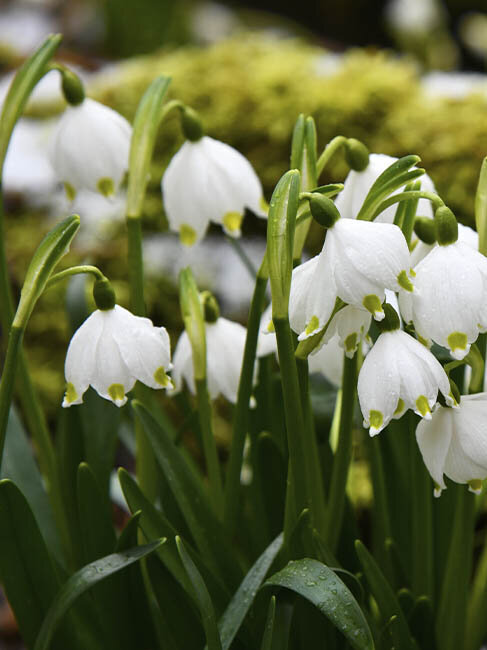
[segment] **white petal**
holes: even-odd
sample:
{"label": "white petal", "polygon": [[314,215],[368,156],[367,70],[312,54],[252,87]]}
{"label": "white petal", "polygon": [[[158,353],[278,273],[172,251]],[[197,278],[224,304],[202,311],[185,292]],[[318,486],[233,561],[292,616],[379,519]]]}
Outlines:
{"label": "white petal", "polygon": [[246,328],[239,324],[220,317],[215,323],[206,325],[207,345],[207,365],[208,389],[212,398],[221,393],[232,403],[236,403],[246,336]]}
{"label": "white petal", "polygon": [[443,477],[445,464],[452,436],[452,409],[438,407],[434,412],[431,420],[421,420],[416,429],[416,439],[425,464],[436,485],[435,488],[435,496],[439,496],[440,491],[446,488]]}
{"label": "white petal", "polygon": [[103,317],[100,311],[96,309],[86,320],[75,333],[72,338],[67,351],[65,365],[65,372],[66,382],[74,387],[74,393],[68,389],[68,393],[65,397],[63,403],[64,407],[82,403],[82,396],[92,381],[95,369],[95,359],[97,344],[103,328]]}
{"label": "white petal", "polygon": [[190,341],[186,331],[183,331],[177,343],[173,357],[173,362],[172,379],[174,387],[173,393],[179,392],[182,388],[183,380],[185,381],[191,393],[195,395],[196,391],[194,377],[192,354],[192,350]]}
{"label": "white petal", "polygon": [[325,343],[337,334],[338,335],[340,344],[350,358],[352,357],[358,347],[359,343],[364,340],[370,327],[372,315],[364,309],[362,309],[348,305],[338,312],[333,318],[324,337]]}
{"label": "white petal", "polygon": [[344,352],[339,340],[338,336],[334,336],[326,343],[308,357],[309,373],[321,373],[329,382],[338,387],[341,385],[342,379]]}

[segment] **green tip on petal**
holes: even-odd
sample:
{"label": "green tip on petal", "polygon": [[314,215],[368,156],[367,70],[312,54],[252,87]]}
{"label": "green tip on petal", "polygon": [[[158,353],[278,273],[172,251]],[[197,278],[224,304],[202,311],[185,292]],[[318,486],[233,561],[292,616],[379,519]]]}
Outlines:
{"label": "green tip on petal", "polygon": [[74,386],[71,382],[68,382],[66,386],[65,399],[65,401],[68,405],[71,404],[79,399],[78,395]]}
{"label": "green tip on petal", "polygon": [[305,335],[309,335],[319,328],[319,319],[318,317],[314,315],[310,320],[307,325],[305,329]]}
{"label": "green tip on petal", "polygon": [[344,342],[345,352],[348,357],[351,352],[351,357],[355,351],[357,347],[358,341],[357,333],[355,332],[350,334],[346,337],[346,338]]}
{"label": "green tip on petal", "polygon": [[434,496],[437,498],[441,496],[442,488],[439,484],[434,481],[433,480],[434,488]]}
{"label": "green tip on petal", "polygon": [[108,387],[108,394],[114,403],[118,405],[122,405],[126,400],[125,395],[125,390],[122,384],[115,383]]}
{"label": "green tip on petal", "polygon": [[230,235],[240,235],[240,229],[243,218],[243,215],[238,212],[234,211],[225,214],[222,221],[225,231]]}
{"label": "green tip on petal", "polygon": [[362,302],[364,307],[371,313],[376,320],[382,320],[384,317],[384,312],[381,301],[377,295],[373,294],[370,294],[365,296]]}
{"label": "green tip on petal", "polygon": [[395,410],[393,414],[393,416],[400,416],[405,410],[405,405],[404,401],[400,398],[399,398],[396,409]]}
{"label": "green tip on petal", "polygon": [[402,270],[399,274],[397,278],[398,283],[400,287],[409,292],[413,292],[414,291],[414,287],[408,276],[406,271]]}
{"label": "green tip on petal", "polygon": [[166,373],[164,368],[161,365],[155,372],[153,376],[154,376],[155,381],[163,387],[168,387],[168,386],[172,385],[171,379],[169,377]]}
{"label": "green tip on petal", "polygon": [[195,230],[191,226],[187,224],[182,224],[179,231],[180,239],[181,243],[186,246],[190,246],[194,245],[197,239],[197,234]]}
{"label": "green tip on petal", "polygon": [[74,201],[74,200],[76,196],[76,191],[72,184],[70,184],[70,183],[66,181],[63,183],[66,195],[69,201]]}
{"label": "green tip on petal", "polygon": [[98,191],[104,196],[107,197],[112,196],[115,192],[115,187],[113,179],[106,177],[98,179],[97,186]]}
{"label": "green tip on petal", "polygon": [[266,328],[269,333],[275,333],[275,327],[272,319],[271,319],[268,324]]}
{"label": "green tip on petal", "polygon": [[482,480],[480,479],[473,479],[469,481],[468,480],[469,490],[470,491],[476,494],[480,494],[480,493],[482,489]]}
{"label": "green tip on petal", "polygon": [[259,201],[259,206],[263,213],[268,214],[269,209],[269,205],[268,203],[263,196],[262,196]]}
{"label": "green tip on petal", "polygon": [[379,432],[383,424],[383,415],[380,411],[374,410],[369,411],[370,435],[374,435]]}
{"label": "green tip on petal", "polygon": [[417,412],[423,417],[430,419],[431,417],[431,411],[428,400],[427,400],[426,396],[422,395],[417,398],[416,402]]}
{"label": "green tip on petal", "polygon": [[468,341],[467,334],[460,332],[454,332],[449,335],[447,339],[448,345],[453,354],[457,350],[464,351],[467,349]]}

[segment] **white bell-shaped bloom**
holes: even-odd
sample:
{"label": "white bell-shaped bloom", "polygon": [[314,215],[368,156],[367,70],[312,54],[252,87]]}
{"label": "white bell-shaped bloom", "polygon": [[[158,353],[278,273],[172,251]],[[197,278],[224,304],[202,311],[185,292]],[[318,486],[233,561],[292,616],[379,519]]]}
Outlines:
{"label": "white bell-shaped bloom", "polygon": [[402,314],[406,322],[413,322],[417,333],[426,341],[433,341],[444,347],[448,348],[455,359],[462,359],[469,353],[470,345],[487,326],[487,259],[465,243],[458,241],[449,245],[435,246],[431,251],[415,268],[415,293],[401,293],[399,301]]}
{"label": "white bell-shaped bloom", "polygon": [[[478,233],[468,226],[458,223],[458,241],[465,244],[474,250],[478,251],[479,243],[479,238]],[[430,245],[425,243],[418,239],[411,253],[410,263],[413,270],[417,265],[437,244]]]}
{"label": "white bell-shaped bloom", "polygon": [[164,327],[155,327],[149,319],[136,316],[118,304],[112,309],[94,311],[75,333],[69,345],[65,363],[65,373],[67,388],[63,403],[64,407],[82,403],[84,393],[90,385],[104,398],[112,401],[118,406],[123,406],[127,400],[126,393],[131,390],[137,380],[153,388],[169,388],[172,384],[165,372],[172,367],[170,361],[170,344],[168,334]]}
{"label": "white bell-shaped bloom", "polygon": [[487,477],[487,392],[462,396],[459,407],[454,409],[440,406],[435,410],[430,421],[421,421],[416,430],[416,439],[425,464],[435,484],[434,496],[439,496],[445,487],[444,474],[456,483],[468,483],[471,491],[479,493],[482,485],[481,481]]}
{"label": "white bell-shaped bloom", "polygon": [[[206,334],[207,364],[207,385],[210,396],[214,400],[220,393],[231,402],[236,402],[246,336],[246,328],[238,323],[219,317],[214,323],[205,322]],[[174,367],[172,374],[175,392],[181,391],[183,379],[192,393],[196,394],[191,343],[185,330],[181,335],[176,346],[173,359]]]}
{"label": "white bell-shaped bloom", "polygon": [[370,427],[370,436],[378,434],[389,422],[394,417],[400,417],[408,408],[425,418],[431,418],[431,411],[437,400],[439,390],[452,405],[453,399],[450,394],[450,385],[446,374],[441,365],[428,349],[412,337],[399,329],[382,332],[365,359],[358,378],[358,396],[364,420],[364,426]]}
{"label": "white bell-shaped bloom", "polygon": [[326,344],[333,338],[337,337],[338,342],[342,349],[341,352],[345,352],[347,357],[352,358],[354,355],[360,343],[365,342],[370,327],[372,316],[367,310],[348,305],[337,312],[331,321],[323,339]]}
{"label": "white bell-shaped bloom", "polygon": [[118,188],[128,167],[129,152],[132,129],[128,121],[114,110],[87,97],[80,104],[68,107],[62,116],[54,132],[50,146],[50,157],[51,163],[60,179],[64,182],[68,196],[73,199],[77,190],[86,189],[99,192],[107,196],[113,194]]}
{"label": "white bell-shaped bloom", "polygon": [[226,144],[209,137],[205,136],[196,141],[186,141],[172,159],[162,179],[162,187],[164,206],[171,230],[178,231],[183,244],[192,245],[203,237],[210,221],[221,224],[226,233],[234,237],[239,237],[241,233],[240,228],[245,208],[249,208],[259,216],[264,216],[264,203],[262,186],[253,168],[247,159],[235,149]]}
{"label": "white bell-shaped bloom", "polygon": [[[350,171],[344,183],[344,188],[336,198],[336,206],[343,218],[355,219],[370,189],[382,172],[399,159],[383,154],[370,154],[368,166],[362,171]],[[393,223],[398,204],[394,204],[385,210],[377,217],[376,222]],[[417,214],[421,216],[433,217],[433,212],[430,201],[421,198],[418,203]],[[426,191],[435,192],[434,184],[426,174],[420,178],[422,189]],[[403,190],[399,189],[396,193]]]}

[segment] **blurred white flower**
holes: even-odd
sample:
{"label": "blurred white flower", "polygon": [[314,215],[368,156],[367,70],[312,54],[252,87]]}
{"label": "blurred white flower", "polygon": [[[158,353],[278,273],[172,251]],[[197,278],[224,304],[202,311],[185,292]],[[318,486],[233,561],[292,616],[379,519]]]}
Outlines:
{"label": "blurred white flower", "polygon": [[165,327],[155,327],[149,319],[136,316],[118,304],[112,309],[94,311],[75,333],[68,347],[65,365],[65,374],[67,386],[63,407],[82,403],[84,393],[90,385],[97,391],[100,396],[112,401],[118,406],[123,406],[127,400],[126,393],[131,390],[137,380],[153,388],[170,388],[173,384],[165,372],[171,368],[169,338]]}
{"label": "blurred white flower", "polygon": [[482,94],[487,98],[487,75],[479,73],[451,72],[440,71],[436,70],[428,73],[423,76],[421,80],[421,84],[424,91],[429,95],[436,98],[440,98],[461,99],[475,93]]}
{"label": "blurred white flower", "polygon": [[[383,154],[369,154],[369,165],[361,172],[350,170],[344,183],[344,188],[338,196],[335,203],[342,217],[355,219],[370,189],[379,176],[391,165],[399,159]],[[382,222],[392,224],[398,206],[394,204],[385,210],[375,219],[376,223]],[[417,208],[417,216],[433,217],[433,212],[430,201],[420,198]],[[420,178],[422,191],[436,192],[433,182],[426,173]],[[404,188],[401,188],[394,193],[400,192]]]}
{"label": "blurred white flower", "polygon": [[382,332],[365,359],[359,374],[357,390],[365,426],[370,428],[370,436],[378,434],[389,422],[394,417],[400,417],[408,408],[427,419],[431,419],[431,411],[437,400],[439,390],[449,403],[453,404],[448,377],[440,364],[428,349],[411,336],[399,329]]}
{"label": "blurred white flower", "polygon": [[444,474],[456,483],[469,483],[469,490],[479,494],[482,486],[482,480],[487,477],[487,392],[461,396],[460,406],[455,409],[439,406],[434,412],[430,421],[421,421],[416,430],[416,438],[425,464],[435,484],[434,493],[438,497],[445,488]]}
{"label": "blurred white flower", "polygon": [[[220,393],[232,403],[236,402],[247,329],[238,323],[219,317],[214,323],[205,322],[206,337],[207,377],[207,386],[210,397],[214,400]],[[181,335],[176,346],[173,358],[174,368],[172,374],[174,385],[174,392],[180,391],[184,380],[192,394],[196,393],[193,368],[192,350],[190,340],[185,330]]]}
{"label": "blurred white flower", "polygon": [[163,202],[171,230],[178,232],[182,243],[191,246],[203,237],[210,221],[221,225],[227,234],[237,238],[241,234],[240,227],[246,206],[259,216],[263,216],[264,208],[262,186],[253,168],[246,158],[236,150],[228,145],[207,136],[195,141],[186,141],[181,148],[174,156],[164,174],[162,181]]}
{"label": "blurred white flower", "polygon": [[85,189],[108,196],[116,192],[127,170],[132,129],[128,121],[115,111],[87,97],[80,104],[67,107],[56,128],[50,144],[50,156],[51,162],[58,176],[64,183],[69,197],[73,198],[78,190]]}
{"label": "blurred white flower", "polygon": [[443,18],[443,9],[437,0],[390,0],[386,8],[386,18],[393,28],[401,32],[416,33],[423,33],[428,32],[438,26],[441,22]]}

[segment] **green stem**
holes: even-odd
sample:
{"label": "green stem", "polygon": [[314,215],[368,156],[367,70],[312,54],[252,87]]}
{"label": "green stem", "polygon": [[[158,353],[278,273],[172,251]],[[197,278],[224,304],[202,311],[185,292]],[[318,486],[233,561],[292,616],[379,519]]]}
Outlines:
{"label": "green stem", "polygon": [[93,274],[96,278],[101,280],[106,279],[104,275],[97,267],[89,265],[81,265],[77,266],[71,267],[55,274],[56,275],[51,276],[45,288],[49,288],[68,277],[79,274]]}
{"label": "green stem", "polygon": [[238,513],[238,506],[240,490],[240,477],[245,439],[248,427],[249,403],[251,395],[255,360],[260,322],[264,304],[267,281],[268,281],[265,259],[258,274],[250,307],[242,366],[235,410],[233,420],[233,429],[231,446],[225,486],[224,520],[227,530],[232,534],[235,529]]}
{"label": "green stem", "polygon": [[369,453],[370,470],[372,481],[374,500],[374,532],[376,532],[376,552],[381,558],[385,558],[385,549],[383,545],[385,540],[392,537],[392,530],[389,515],[389,511],[386,482],[385,478],[382,451],[380,446],[381,441],[379,436],[370,437],[366,431],[366,434],[369,438],[367,446]]}
{"label": "green stem", "polygon": [[221,516],[223,509],[223,495],[221,475],[216,444],[212,424],[212,415],[210,399],[207,388],[206,379],[195,379],[197,402],[197,406],[206,464],[208,474],[211,499],[218,516]]}
{"label": "green stem", "polygon": [[478,650],[481,646],[487,631],[487,620],[485,614],[487,610],[487,544],[484,539],[484,546],[476,570],[473,585],[470,591],[470,598],[468,606],[468,611],[465,646],[466,650]]}
{"label": "green stem", "polygon": [[301,403],[303,411],[304,421],[303,437],[304,449],[306,455],[307,467],[311,470],[310,478],[310,482],[312,486],[312,499],[314,506],[314,521],[315,527],[319,534],[324,536],[326,529],[326,512],[324,486],[320,462],[320,458],[315,429],[309,389],[309,369],[307,359],[296,359],[300,391]]}
{"label": "green stem", "polygon": [[370,220],[373,221],[382,212],[395,203],[406,200],[420,199],[423,198],[431,201],[435,210],[445,204],[440,197],[433,193],[425,191],[407,191],[398,193],[391,196],[381,202],[375,211],[371,216]]}
{"label": "green stem", "polygon": [[336,152],[340,150],[346,142],[347,138],[339,135],[332,139],[327,145],[322,153],[318,159],[317,164],[317,178],[319,178],[324,169]]}
{"label": "green stem", "polygon": [[10,331],[5,362],[4,365],[0,385],[0,469],[3,456],[3,452],[7,429],[10,408],[14,387],[15,376],[21,347],[24,330],[19,328],[12,327]]}
{"label": "green stem", "polygon": [[[311,473],[303,439],[304,421],[301,405],[300,390],[294,352],[293,340],[288,318],[273,318],[276,334],[282,385],[290,464],[290,470],[288,480],[294,483],[291,487],[296,506],[295,513],[299,516],[303,509],[309,507],[312,519],[314,523],[315,511],[312,494]],[[296,522],[289,517],[285,521],[285,537],[287,541]]]}
{"label": "green stem", "polygon": [[143,264],[141,219],[137,217],[127,217],[126,224],[127,224],[128,246],[128,268],[130,289],[131,309],[134,314],[140,316],[146,316],[146,311],[144,297],[144,275]]}
{"label": "green stem", "polygon": [[340,418],[338,446],[334,457],[327,510],[326,526],[327,534],[327,541],[331,552],[335,553],[341,529],[345,502],[345,493],[349,467],[352,455],[353,416],[357,378],[358,356],[356,353],[352,359],[344,357],[344,364],[342,386],[342,398]]}

